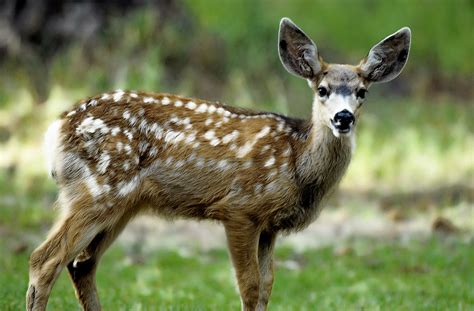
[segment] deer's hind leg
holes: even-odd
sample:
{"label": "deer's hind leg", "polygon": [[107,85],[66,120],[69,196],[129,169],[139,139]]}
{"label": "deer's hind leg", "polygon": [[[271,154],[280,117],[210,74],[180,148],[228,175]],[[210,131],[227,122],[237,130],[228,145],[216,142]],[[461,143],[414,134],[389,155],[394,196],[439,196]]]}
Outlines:
{"label": "deer's hind leg", "polygon": [[96,286],[96,273],[97,267],[102,256],[108,248],[115,240],[134,214],[132,210],[131,212],[126,213],[111,227],[106,228],[98,234],[96,236],[88,246],[72,261],[68,263],[67,268],[71,279],[74,285],[76,296],[84,310],[100,310],[101,308]]}
{"label": "deer's hind leg", "polygon": [[264,231],[260,233],[258,248],[258,259],[260,275],[259,301],[256,309],[259,311],[263,311],[267,309],[267,305],[271,294],[273,283],[274,278],[273,271],[273,252],[276,239],[276,233]]}
{"label": "deer's hind leg", "polygon": [[112,223],[117,218],[106,214],[112,212],[96,206],[93,201],[88,194],[72,202],[65,208],[66,212],[56,224],[46,240],[38,248],[34,250],[30,257],[29,285],[26,297],[26,310],[45,310],[51,289],[63,268],[77,256],[81,251],[85,249],[104,228],[110,227]]}

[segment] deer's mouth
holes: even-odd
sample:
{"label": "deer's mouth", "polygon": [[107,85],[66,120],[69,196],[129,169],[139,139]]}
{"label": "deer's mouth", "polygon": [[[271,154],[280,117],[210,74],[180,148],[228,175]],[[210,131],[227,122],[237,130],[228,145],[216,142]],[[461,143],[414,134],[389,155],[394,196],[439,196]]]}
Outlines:
{"label": "deer's mouth", "polygon": [[331,120],[331,129],[334,135],[334,136],[339,137],[342,133],[342,135],[346,135],[350,133],[352,129],[354,122],[344,123],[339,122],[341,121],[336,121],[332,119]]}

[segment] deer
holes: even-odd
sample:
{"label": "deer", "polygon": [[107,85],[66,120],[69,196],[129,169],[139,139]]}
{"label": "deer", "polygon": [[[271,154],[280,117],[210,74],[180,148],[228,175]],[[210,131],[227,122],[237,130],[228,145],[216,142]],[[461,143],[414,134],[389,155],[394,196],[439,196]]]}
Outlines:
{"label": "deer", "polygon": [[61,212],[46,240],[32,252],[29,262],[29,281],[26,297],[26,310],[45,310],[52,287],[61,271],[66,267],[75,289],[75,293],[83,310],[101,310],[95,281],[96,270],[101,257],[132,218],[144,212],[171,219],[176,218],[217,221],[223,225],[240,295],[242,310],[267,310],[274,279],[273,254],[277,237],[281,234],[296,232],[305,228],[318,217],[327,198],[334,190],[348,167],[355,146],[355,132],[368,89],[372,84],[391,81],[400,74],[408,59],[412,31],[405,27],[390,35],[371,48],[358,65],[332,64],[324,62],[315,43],[290,19],[282,18],[279,25],[278,46],[280,60],[288,72],[306,80],[314,94],[311,117],[306,120],[286,116],[272,112],[263,112],[238,108],[215,102],[169,94],[118,90],[81,100],[50,125],[45,135],[45,148],[49,172],[59,187],[57,203]]}

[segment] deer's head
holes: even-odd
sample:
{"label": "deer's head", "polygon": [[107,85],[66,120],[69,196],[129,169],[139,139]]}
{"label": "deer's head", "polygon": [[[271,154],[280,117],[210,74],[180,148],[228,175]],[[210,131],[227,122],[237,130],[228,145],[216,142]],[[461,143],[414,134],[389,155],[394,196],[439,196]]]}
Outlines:
{"label": "deer's head", "polygon": [[327,126],[337,138],[343,135],[350,135],[357,120],[360,108],[365,99],[367,91],[372,83],[387,82],[397,77],[405,66],[409,55],[411,32],[409,28],[405,27],[387,37],[370,49],[368,54],[357,66],[325,63],[318,52],[317,46],[305,33],[288,18],[283,18],[280,23],[279,42],[278,46],[280,58],[285,68],[291,73],[307,80],[310,86],[315,92],[313,107],[313,119]]}

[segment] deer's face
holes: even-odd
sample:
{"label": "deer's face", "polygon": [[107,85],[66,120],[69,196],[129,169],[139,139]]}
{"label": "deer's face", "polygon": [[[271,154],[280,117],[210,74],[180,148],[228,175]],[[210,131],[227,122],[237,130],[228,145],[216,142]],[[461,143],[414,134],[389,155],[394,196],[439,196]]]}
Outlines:
{"label": "deer's face", "polygon": [[356,67],[345,65],[327,65],[320,77],[317,81],[311,81],[310,85],[313,89],[315,93],[314,98],[315,111],[318,115],[318,119],[328,127],[336,137],[351,134],[359,115],[359,110],[363,103],[367,92],[368,84],[360,75]]}
{"label": "deer's face", "polygon": [[318,52],[317,47],[309,37],[289,19],[283,18],[280,23],[279,40],[279,54],[284,67],[291,73],[307,80],[315,93],[315,98],[313,108],[313,122],[326,125],[337,138],[343,135],[350,135],[357,121],[359,110],[364,100],[369,85],[373,83],[387,82],[397,77],[402,70],[408,58],[411,39],[411,32],[409,28],[405,27],[387,37],[371,48],[368,54],[357,66],[330,64],[324,62]]}

